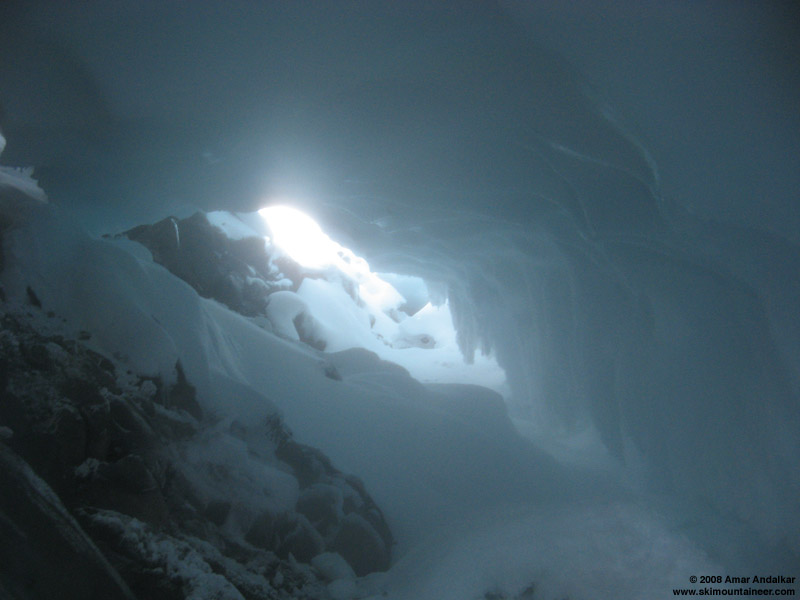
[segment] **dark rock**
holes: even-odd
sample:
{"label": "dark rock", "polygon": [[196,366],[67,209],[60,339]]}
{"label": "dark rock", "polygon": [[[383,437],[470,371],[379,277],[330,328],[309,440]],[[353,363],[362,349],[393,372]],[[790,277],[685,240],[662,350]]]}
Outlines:
{"label": "dark rock", "polygon": [[352,513],[345,516],[331,546],[332,550],[341,554],[350,565],[358,576],[364,576],[372,572],[388,570],[390,563],[390,553],[381,537],[365,518]]}
{"label": "dark rock", "polygon": [[[249,600],[275,600],[279,598],[322,598],[321,587],[309,569],[294,568],[290,562],[279,560],[273,553],[235,544],[225,545],[225,553],[216,545],[203,540],[157,529],[123,514],[106,510],[80,510],[79,516],[87,529],[117,565],[120,572],[141,600],[183,600],[187,598],[242,598]],[[303,588],[310,584],[308,594]],[[230,549],[235,559],[227,554]],[[279,582],[274,587],[269,581]]]}
{"label": "dark rock", "polygon": [[[184,600],[191,590],[185,575],[196,573],[197,569],[180,570],[183,560],[190,551],[184,544],[174,543],[168,538],[158,536],[144,524],[115,511],[107,510],[80,509],[79,517],[87,530],[110,558],[135,594],[142,600]],[[194,567],[201,561],[196,561]]]}
{"label": "dark rock", "polygon": [[171,516],[181,521],[197,518],[204,508],[204,503],[200,493],[196,490],[194,486],[182,472],[170,463],[165,469],[162,487],[162,493],[170,509]]}
{"label": "dark rock", "polygon": [[[299,566],[336,543],[344,548],[362,543],[359,539],[385,539],[372,563],[350,551],[349,560],[359,562],[361,570],[382,566],[392,541],[382,516],[359,480],[341,474],[322,451],[297,443],[277,412],[257,426],[235,421],[227,427],[201,412],[195,389],[178,362],[176,383],[166,386],[160,378],[118,377],[113,361],[62,335],[43,336],[33,331],[26,318],[6,313],[1,317],[3,329],[0,338],[0,417],[4,444],[23,457],[77,515],[89,511],[97,517],[90,532],[104,553],[133,589],[147,600],[177,600],[204,584],[174,576],[171,554],[155,560],[128,544],[134,537],[144,544],[158,543],[181,554],[174,559],[189,567],[206,563],[202,577],[223,577],[248,600],[274,596],[273,581],[285,597],[318,597],[321,588],[312,570]],[[212,461],[189,472],[181,470],[187,445],[202,431],[218,427],[219,435],[232,436],[251,459],[294,472],[302,491],[295,510],[278,514],[265,512],[255,520],[246,535],[247,544],[222,527],[232,516],[242,516],[236,494],[237,474],[225,473],[229,493],[206,494],[218,471]],[[0,597],[43,597],[17,588],[0,572]],[[23,540],[14,529],[16,514],[0,514],[1,539]],[[24,574],[39,558],[25,553],[19,571]],[[348,511],[367,525],[358,529],[343,516]],[[308,594],[299,592],[308,584]]]}
{"label": "dark rock", "polygon": [[295,509],[307,518],[321,534],[326,535],[333,528],[337,526],[343,515],[342,509],[343,503],[342,493],[339,489],[332,485],[317,483],[305,489],[300,495]]}
{"label": "dark rock", "polygon": [[180,361],[177,361],[175,367],[177,374],[177,380],[175,384],[171,386],[169,393],[169,406],[184,410],[199,421],[203,419],[203,412],[196,398],[196,388],[188,382]]}
{"label": "dark rock", "polygon": [[380,536],[386,549],[388,557],[391,555],[391,549],[394,543],[394,538],[381,510],[375,505],[371,505],[365,510],[358,513],[365,518]]}
{"label": "dark rock", "polygon": [[80,526],[69,514],[54,492],[32,470],[25,462],[0,443],[0,551],[0,590],[8,600],[49,600],[56,598],[67,600],[135,600],[134,595]]}
{"label": "dark rock", "polygon": [[138,494],[142,494],[154,491],[158,489],[155,479],[142,458],[137,455],[128,455],[113,463],[107,463],[107,466],[99,471],[99,475],[109,480],[111,483],[120,488]]}
{"label": "dark rock", "polygon": [[[313,524],[319,533],[330,542],[326,545],[336,551],[335,543],[344,544],[351,538],[357,539],[350,546],[351,556],[359,538],[368,539],[377,550],[370,550],[372,559],[360,558],[354,555],[364,569],[378,570],[388,568],[393,542],[393,537],[382,513],[365,489],[363,482],[356,477],[344,475],[334,468],[327,456],[317,449],[295,442],[278,415],[271,415],[266,422],[270,437],[276,446],[275,456],[289,466],[297,478],[301,492],[295,509]],[[360,529],[353,523],[346,525],[342,517],[343,513],[365,526]]]}
{"label": "dark rock", "polygon": [[157,436],[144,414],[130,401],[118,396],[110,397],[109,404],[111,456],[121,456],[133,452],[145,452],[153,448],[157,443]]}
{"label": "dark rock", "polygon": [[333,380],[338,381],[342,381],[342,376],[334,365],[330,364],[326,364],[324,367],[324,372],[326,377]]}
{"label": "dark rock", "polygon": [[249,316],[263,314],[267,297],[271,290],[277,289],[277,275],[270,270],[270,256],[266,253],[265,240],[259,236],[235,240],[228,238],[221,230],[210,224],[204,214],[197,213],[186,219],[168,218],[152,225],[145,225],[126,231],[123,235],[142,244],[150,250],[154,260],[188,283],[203,297],[213,298],[239,313]]}
{"label": "dark rock", "polygon": [[113,463],[101,462],[96,465],[79,484],[77,492],[77,500],[81,505],[114,510],[152,524],[159,525],[166,522],[168,514],[167,504],[153,475],[141,457],[136,455],[129,455]]}
{"label": "dark rock", "polygon": [[244,441],[247,437],[247,430],[246,426],[237,420],[233,420],[230,424],[228,430],[231,435],[236,438]]}
{"label": "dark rock", "polygon": [[86,404],[80,409],[87,426],[87,439],[86,452],[87,456],[103,460],[107,459],[111,441],[110,420],[110,403],[94,389],[90,395],[83,396],[82,399]]}
{"label": "dark rock", "polygon": [[255,520],[246,535],[246,540],[255,547],[274,551],[280,558],[287,559],[290,553],[298,561],[307,563],[315,556],[325,550],[325,543],[322,537],[307,518],[300,514],[289,512],[276,515],[266,510]]}
{"label": "dark rock", "polygon": [[101,389],[96,380],[90,377],[71,377],[60,383],[60,392],[80,407],[87,406],[93,406],[102,404],[106,401],[101,393]]}
{"label": "dark rock", "polygon": [[23,345],[21,348],[23,356],[31,367],[42,370],[45,370],[52,367],[53,362],[47,349],[43,343],[36,343],[31,345]]}
{"label": "dark rock", "polygon": [[231,509],[231,502],[227,500],[216,500],[208,503],[203,514],[211,522],[218,526],[222,526],[230,513]]}
{"label": "dark rock", "polygon": [[83,420],[77,410],[69,404],[59,403],[44,406],[32,405],[28,398],[21,398],[14,394],[5,393],[0,400],[0,422],[10,427],[14,435],[8,442],[10,447],[24,458],[48,484],[60,494],[68,493],[72,487],[72,468],[84,460],[86,445],[86,435]]}
{"label": "dark rock", "polygon": [[86,355],[97,368],[91,371],[97,380],[98,384],[105,387],[114,388],[116,387],[115,377],[116,369],[113,362],[106,357],[90,349],[87,348],[84,350]]}
{"label": "dark rock", "polygon": [[265,423],[266,430],[268,439],[278,448],[290,441],[292,437],[292,432],[285,423],[279,413],[275,412],[267,416]]}
{"label": "dark rock", "polygon": [[[0,394],[5,395],[6,390],[8,386],[9,378],[9,366],[7,360],[0,360]],[[0,408],[2,407],[2,403],[0,403]]]}
{"label": "dark rock", "polygon": [[290,553],[298,562],[309,563],[312,558],[325,550],[325,544],[323,538],[306,517],[301,514],[291,513],[285,513],[278,521],[276,525],[280,542],[275,553],[282,558],[288,558]]}
{"label": "dark rock", "polygon": [[199,430],[199,425],[196,419],[184,411],[169,410],[160,406],[156,406],[151,422],[154,429],[158,434],[167,439],[182,440],[188,439],[195,435]]}
{"label": "dark rock", "polygon": [[73,469],[84,461],[86,457],[86,444],[87,436],[85,423],[78,410],[74,406],[61,404],[56,410],[52,416],[45,424],[45,435],[47,439],[40,442],[42,446],[48,448],[51,453],[50,459],[42,473],[52,486],[62,494],[71,486]]}
{"label": "dark rock", "polygon": [[268,511],[265,511],[256,518],[245,536],[246,541],[256,547],[268,550],[273,550],[277,548],[278,544],[278,532],[276,515]]}
{"label": "dark rock", "polygon": [[536,586],[532,583],[520,592],[516,594],[509,593],[503,590],[495,588],[485,592],[483,598],[485,600],[535,600],[536,596]]}
{"label": "dark rock", "polygon": [[345,482],[344,489],[344,503],[343,508],[346,513],[355,512],[363,510],[365,503],[366,491],[361,481],[355,477],[349,476],[344,477]]}
{"label": "dark rock", "polygon": [[327,456],[317,449],[312,447],[297,443],[292,440],[287,440],[276,449],[276,457],[291,467],[302,489],[322,479],[327,475],[332,475],[337,473]]}
{"label": "dark rock", "polygon": [[28,301],[31,305],[38,308],[42,308],[42,304],[36,293],[34,291],[30,286],[26,286],[26,293]]}
{"label": "dark rock", "polygon": [[394,542],[392,534],[380,509],[367,492],[363,482],[358,478],[352,475],[346,475],[344,478],[348,487],[357,493],[354,495],[347,495],[344,502],[344,511],[347,513],[354,512],[365,518],[369,522],[382,538],[387,549],[390,549]]}

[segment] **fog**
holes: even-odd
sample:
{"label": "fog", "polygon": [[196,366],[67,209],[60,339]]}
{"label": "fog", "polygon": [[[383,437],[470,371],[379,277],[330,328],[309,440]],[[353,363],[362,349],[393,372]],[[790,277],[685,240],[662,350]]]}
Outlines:
{"label": "fog", "polygon": [[464,356],[491,350],[508,377],[507,407],[517,427],[560,460],[609,465],[622,481],[679,518],[711,559],[740,568],[795,568],[800,554],[800,248],[800,45],[797,40],[798,12],[791,2],[615,2],[533,3],[512,1],[487,3],[367,2],[319,3],[6,2],[0,12],[0,97],[6,164],[31,165],[52,202],[68,207],[95,236],[197,210],[253,211],[277,200],[304,209],[335,239],[368,259],[373,270],[421,277],[448,299]]}

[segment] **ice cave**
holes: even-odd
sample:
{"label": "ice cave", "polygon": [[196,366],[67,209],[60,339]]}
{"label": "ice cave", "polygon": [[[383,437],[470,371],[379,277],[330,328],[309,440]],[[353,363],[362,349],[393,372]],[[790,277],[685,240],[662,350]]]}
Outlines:
{"label": "ice cave", "polygon": [[793,596],[800,587],[800,12],[790,0],[533,1],[112,1],[6,0],[0,14],[0,599],[287,600],[650,600],[684,595]]}

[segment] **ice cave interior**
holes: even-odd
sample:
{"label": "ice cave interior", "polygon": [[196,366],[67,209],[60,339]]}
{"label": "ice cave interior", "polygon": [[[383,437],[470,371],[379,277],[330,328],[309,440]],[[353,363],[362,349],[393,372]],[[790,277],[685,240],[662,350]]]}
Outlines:
{"label": "ice cave interior", "polygon": [[[0,26],[0,125],[5,141],[0,188],[37,198],[41,191],[18,166],[30,166],[54,213],[26,221],[18,204],[4,220],[24,223],[8,235],[3,285],[10,296],[32,285],[43,302],[84,324],[107,351],[123,352],[137,368],[159,370],[159,352],[181,359],[191,380],[215,403],[231,388],[252,405],[266,388],[296,434],[363,479],[393,524],[398,551],[385,589],[396,598],[477,598],[493,585],[518,591],[535,578],[543,598],[662,597],[697,569],[796,572],[800,555],[800,151],[797,11],[787,2],[498,2],[192,3],[77,3],[9,2]],[[132,242],[101,237],[167,218],[186,219],[199,210],[231,239],[260,235],[305,267],[330,271],[290,292],[276,292],[265,311],[275,338],[269,340],[152,268]],[[314,316],[312,328],[349,387],[337,387],[311,372],[324,353],[303,347],[296,316]],[[364,348],[408,371],[362,366],[351,348]],[[129,324],[109,315],[109,305],[128,307]],[[344,280],[358,285],[358,306],[346,292]]]}

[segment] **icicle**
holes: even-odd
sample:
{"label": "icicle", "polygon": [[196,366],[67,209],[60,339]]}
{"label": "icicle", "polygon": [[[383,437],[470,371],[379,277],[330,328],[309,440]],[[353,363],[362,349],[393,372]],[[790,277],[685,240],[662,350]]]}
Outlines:
{"label": "icicle", "polygon": [[175,230],[176,244],[177,249],[180,249],[180,239],[179,228],[177,220],[173,217],[169,218],[173,224]]}

